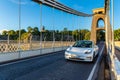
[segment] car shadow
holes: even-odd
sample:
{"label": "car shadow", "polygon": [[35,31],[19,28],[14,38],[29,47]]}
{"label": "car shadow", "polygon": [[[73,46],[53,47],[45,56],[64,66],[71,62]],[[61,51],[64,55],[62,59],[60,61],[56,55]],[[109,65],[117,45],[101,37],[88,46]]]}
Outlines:
{"label": "car shadow", "polygon": [[96,59],[94,63],[94,60],[93,62],[81,61],[68,60],[64,60],[68,63],[72,63],[79,64],[94,64],[96,61]]}

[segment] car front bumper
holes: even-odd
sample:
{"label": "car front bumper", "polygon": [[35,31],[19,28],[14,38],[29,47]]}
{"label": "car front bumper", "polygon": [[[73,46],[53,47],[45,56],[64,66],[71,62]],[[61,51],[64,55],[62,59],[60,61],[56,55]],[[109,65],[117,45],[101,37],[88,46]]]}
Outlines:
{"label": "car front bumper", "polygon": [[93,60],[93,55],[92,54],[86,55],[80,55],[82,56],[74,54],[67,54],[69,53],[65,54],[65,59],[77,61],[81,61],[92,62]]}

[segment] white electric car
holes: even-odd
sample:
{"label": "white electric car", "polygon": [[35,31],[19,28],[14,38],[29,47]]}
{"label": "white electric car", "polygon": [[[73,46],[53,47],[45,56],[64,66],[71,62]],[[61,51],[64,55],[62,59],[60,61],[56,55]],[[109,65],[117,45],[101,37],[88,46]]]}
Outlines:
{"label": "white electric car", "polygon": [[94,61],[94,59],[98,54],[98,49],[99,49],[97,45],[95,45],[93,41],[85,40],[79,40],[81,41],[76,41],[74,45],[70,46],[65,52],[65,59],[79,61],[85,61],[90,62]]}

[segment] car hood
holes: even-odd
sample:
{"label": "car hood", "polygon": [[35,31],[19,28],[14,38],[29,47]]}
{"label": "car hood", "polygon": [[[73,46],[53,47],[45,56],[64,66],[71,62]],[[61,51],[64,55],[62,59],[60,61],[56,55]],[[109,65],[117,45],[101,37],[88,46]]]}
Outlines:
{"label": "car hood", "polygon": [[75,47],[71,47],[66,50],[72,53],[77,53],[75,54],[79,53],[77,54],[84,53],[85,53],[86,50],[93,50],[93,48],[81,48]]}

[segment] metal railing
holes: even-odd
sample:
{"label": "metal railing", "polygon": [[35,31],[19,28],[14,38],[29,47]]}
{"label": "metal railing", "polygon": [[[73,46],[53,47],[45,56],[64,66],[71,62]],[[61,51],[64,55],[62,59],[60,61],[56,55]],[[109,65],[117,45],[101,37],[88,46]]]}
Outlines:
{"label": "metal railing", "polygon": [[[5,41],[1,41],[0,44],[0,53],[9,52],[14,52],[18,51],[31,50],[40,49],[40,45],[38,44],[41,42],[37,41],[32,41],[32,43],[21,43],[20,45],[17,43],[17,41],[12,41],[14,40],[10,41],[10,44],[5,43],[8,41],[3,40]],[[71,41],[67,42],[69,41],[61,41],[63,42],[59,41],[57,41],[54,43],[54,47],[60,47],[69,46],[73,44],[75,42],[69,42]],[[42,48],[52,48],[52,43],[53,45],[52,41],[43,41],[42,46]],[[20,48],[19,50],[19,46],[20,46]]]}

